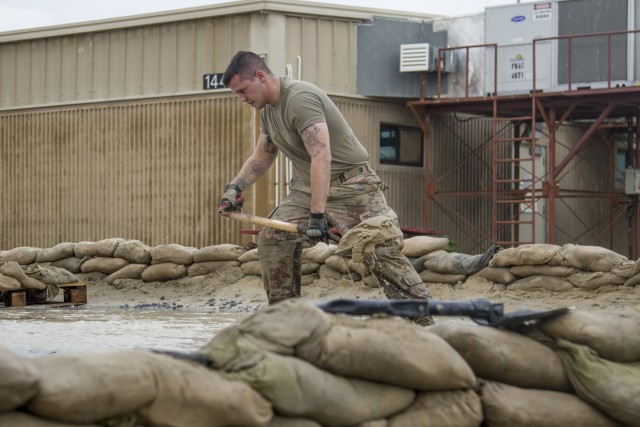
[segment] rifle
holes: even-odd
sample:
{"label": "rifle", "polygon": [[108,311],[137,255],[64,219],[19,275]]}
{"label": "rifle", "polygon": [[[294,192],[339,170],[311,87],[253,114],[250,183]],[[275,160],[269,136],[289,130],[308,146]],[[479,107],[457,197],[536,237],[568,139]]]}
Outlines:
{"label": "rifle", "polygon": [[385,314],[406,317],[448,316],[467,316],[476,323],[480,325],[506,329],[516,331],[525,329],[540,321],[552,318],[569,312],[572,309],[568,307],[545,311],[526,310],[508,313],[504,313],[504,305],[500,303],[493,303],[487,300],[481,299],[466,301],[439,301],[418,299],[400,300],[358,300],[338,299],[321,303],[316,306],[328,313],[339,313],[353,315]]}

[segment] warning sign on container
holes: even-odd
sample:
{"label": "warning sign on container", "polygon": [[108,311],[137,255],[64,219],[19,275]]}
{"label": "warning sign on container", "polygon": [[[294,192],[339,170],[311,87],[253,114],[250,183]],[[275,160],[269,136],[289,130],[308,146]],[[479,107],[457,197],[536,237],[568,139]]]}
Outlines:
{"label": "warning sign on container", "polygon": [[540,3],[534,4],[533,19],[534,21],[539,20],[546,20],[551,19],[552,13],[552,3],[549,2],[545,3]]}

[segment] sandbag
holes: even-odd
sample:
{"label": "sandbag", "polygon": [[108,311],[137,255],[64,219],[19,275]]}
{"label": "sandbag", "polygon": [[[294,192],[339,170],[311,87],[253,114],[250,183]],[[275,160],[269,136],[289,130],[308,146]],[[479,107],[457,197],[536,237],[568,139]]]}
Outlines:
{"label": "sandbag", "polygon": [[213,261],[197,262],[190,265],[187,270],[187,275],[191,277],[196,276],[206,275],[216,271],[224,270],[224,269],[232,267],[236,267],[240,265],[240,262],[236,260],[228,260],[224,261],[220,260],[221,261]]}
{"label": "sandbag", "polygon": [[463,282],[466,280],[467,276],[462,274],[447,274],[439,273],[424,269],[419,275],[423,282],[428,283],[440,283],[455,284]]}
{"label": "sandbag", "polygon": [[261,276],[262,274],[261,266],[259,261],[258,260],[254,260],[252,261],[245,262],[240,265],[240,267],[245,275],[250,275]]}
{"label": "sandbag", "polygon": [[18,408],[27,402],[37,394],[40,377],[40,373],[36,366],[30,359],[23,357],[0,345],[0,397],[0,413]]}
{"label": "sandbag", "polygon": [[568,282],[569,281],[578,288],[594,290],[604,286],[619,286],[625,284],[625,279],[609,272],[578,272],[567,277]]}
{"label": "sandbag", "polygon": [[479,397],[474,390],[468,389],[466,390],[427,392],[422,392],[417,394],[415,402],[408,408],[401,413],[392,417],[388,421],[388,427],[418,426],[423,427],[479,427],[484,419],[482,409],[482,405]]}
{"label": "sandbag", "polygon": [[326,264],[324,264],[319,267],[318,273],[321,278],[333,279],[337,280],[341,278],[343,274],[342,272],[331,267]]}
{"label": "sandbag", "polygon": [[507,285],[513,282],[519,278],[513,274],[508,267],[493,267],[487,266],[473,275],[473,277],[480,277],[495,283]]}
{"label": "sandbag", "polygon": [[0,255],[0,262],[5,262],[14,261],[21,265],[25,265],[32,264],[35,260],[38,254],[41,250],[40,248],[30,247],[19,247],[4,251]]}
{"label": "sandbag", "polygon": [[628,279],[640,273],[640,262],[631,260],[627,260],[615,265],[611,269],[611,273],[624,278]]}
{"label": "sandbag", "polygon": [[194,262],[193,255],[200,250],[192,247],[187,247],[177,244],[166,244],[157,246],[151,249],[151,264],[172,263],[182,265],[190,265]]}
{"label": "sandbag", "polygon": [[19,280],[13,277],[4,275],[5,274],[0,273],[0,291],[9,291],[21,288],[21,284]]}
{"label": "sandbag", "polygon": [[516,280],[507,286],[507,290],[520,290],[527,291],[543,289],[548,291],[561,292],[570,290],[574,288],[573,284],[564,278],[551,276],[531,276]]}
{"label": "sandbag", "polygon": [[151,360],[157,391],[155,398],[148,404],[139,409],[136,413],[144,425],[170,427],[213,427],[234,426],[261,427],[267,425],[273,414],[270,403],[259,394],[243,382],[226,380],[217,372],[201,365],[159,354]]}
{"label": "sandbag", "polygon": [[68,242],[64,242],[56,245],[50,248],[42,249],[37,254],[35,261],[36,263],[51,262],[57,261],[66,258],[75,256],[74,247],[75,249],[75,243]]}
{"label": "sandbag", "polygon": [[627,257],[605,248],[597,246],[589,246],[570,244],[564,244],[558,254],[564,259],[563,265],[571,266],[581,270],[596,272],[610,272],[613,267],[625,261],[629,261]]}
{"label": "sandbag", "polygon": [[325,265],[331,268],[336,271],[338,271],[343,274],[349,273],[348,265],[346,257],[338,255],[333,255],[328,257],[325,261]]}
{"label": "sandbag", "polygon": [[155,398],[157,392],[156,383],[152,366],[154,354],[137,350],[126,350],[103,354],[73,354],[55,355],[34,359],[33,362],[39,371],[41,379],[37,395],[25,405],[30,412],[40,416],[60,421],[83,423],[94,422],[128,414],[149,403]]}
{"label": "sandbag", "polygon": [[445,249],[449,245],[450,241],[448,238],[427,236],[415,236],[405,239],[404,240],[404,246],[402,250],[402,254],[409,257],[419,257],[432,252]]}
{"label": "sandbag", "polygon": [[250,316],[238,325],[239,334],[262,349],[285,355],[294,355],[334,374],[380,382],[418,390],[446,390],[472,387],[476,379],[466,362],[441,338],[404,320],[393,318],[360,319],[344,315],[333,315],[324,312],[309,302],[298,300],[288,300],[268,307]]}
{"label": "sandbag", "polygon": [[542,276],[565,277],[578,272],[578,270],[572,267],[552,265],[517,265],[510,268],[511,273],[519,277]]}
{"label": "sandbag", "polygon": [[555,350],[563,362],[576,393],[579,397],[596,408],[628,426],[635,427],[640,426],[640,362],[625,364],[606,360],[595,355],[593,351],[586,346],[575,344],[563,339],[555,339]]}
{"label": "sandbag", "polygon": [[640,362],[640,308],[627,308],[617,312],[587,311],[575,310],[563,315],[552,318],[538,324],[538,328],[546,335],[555,338],[561,338],[574,343],[584,345],[596,351],[599,356],[609,360],[623,363]]}
{"label": "sandbag", "polygon": [[53,261],[51,265],[62,268],[74,274],[81,273],[81,265],[85,262],[87,258],[78,258],[74,256],[66,258],[57,261]]}
{"label": "sandbag", "polygon": [[447,274],[453,274],[470,275],[475,273],[487,266],[489,262],[500,246],[492,245],[485,253],[476,255],[469,255],[458,253],[445,253],[425,261],[424,267],[433,272]]}
{"label": "sandbag", "polygon": [[309,262],[305,262],[307,263],[302,263],[300,273],[301,271],[301,275],[310,275],[317,272],[320,266],[320,264]]}
{"label": "sandbag", "polygon": [[146,282],[157,281],[162,281],[178,279],[187,276],[187,268],[185,265],[168,262],[157,264],[148,266],[141,274],[141,279]]}
{"label": "sandbag", "polygon": [[317,244],[312,247],[303,249],[302,252],[302,263],[310,262],[314,263],[323,264],[327,258],[333,255],[336,251],[337,245],[333,244],[327,244],[322,242],[318,242]]}
{"label": "sandbag", "polygon": [[129,261],[123,258],[107,257],[95,257],[85,261],[81,266],[81,271],[84,273],[89,273],[95,271],[102,272],[106,274],[110,274],[116,272],[130,263]]}
{"label": "sandbag", "polygon": [[257,248],[253,248],[241,254],[237,259],[240,263],[244,263],[252,261],[256,261],[259,260],[258,250]]}
{"label": "sandbag", "polygon": [[116,249],[119,244],[125,240],[121,238],[108,238],[95,242],[87,241],[79,242],[74,245],[74,253],[77,258],[94,257],[113,257]]}
{"label": "sandbag", "polygon": [[114,257],[125,259],[134,264],[149,264],[151,261],[151,247],[138,240],[127,240],[120,242],[114,252]]}
{"label": "sandbag", "polygon": [[123,279],[133,279],[137,280],[142,278],[142,272],[149,266],[146,264],[128,264],[120,269],[106,276],[103,280],[110,285],[114,284],[116,280]]}
{"label": "sandbag", "polygon": [[387,417],[408,407],[414,401],[415,391],[403,388],[364,380],[341,377],[320,369],[310,363],[295,357],[285,356],[259,349],[247,340],[241,338],[241,333],[235,325],[219,332],[209,344],[200,350],[209,360],[213,368],[226,378],[245,382],[265,397],[272,403],[274,412],[291,417],[309,418],[325,426],[342,426],[358,424],[372,419]]}
{"label": "sandbag", "polygon": [[197,263],[213,261],[236,261],[245,251],[242,247],[234,244],[220,244],[218,245],[210,246],[198,249],[193,252],[193,262]]}
{"label": "sandbag", "polygon": [[53,265],[45,266],[38,264],[32,264],[23,268],[27,276],[33,277],[47,284],[60,284],[76,282],[79,280],[76,275],[62,268]]}
{"label": "sandbag", "polygon": [[54,421],[43,418],[27,413],[14,411],[2,414],[0,414],[0,427],[101,427],[97,424],[84,424],[70,423]]}
{"label": "sandbag", "polygon": [[582,426],[597,427],[616,427],[620,425],[573,394],[555,391],[535,389],[525,389],[495,382],[483,381],[481,388],[481,398],[486,425],[492,427],[537,427],[541,426],[550,427]]}
{"label": "sandbag", "polygon": [[269,423],[267,427],[322,427],[322,425],[313,420],[301,418],[286,417],[279,415],[275,415]]}
{"label": "sandbag", "polygon": [[429,331],[440,336],[456,350],[466,361],[472,369],[476,376],[487,379],[525,388],[535,388],[560,391],[571,391],[572,388],[562,363],[558,356],[550,349],[544,345],[532,339],[513,332],[495,328],[461,323],[441,323],[425,328]]}
{"label": "sandbag", "polygon": [[510,267],[516,265],[537,265],[541,264],[562,265],[562,258],[559,254],[561,247],[557,245],[545,244],[526,244],[515,247],[499,250],[493,257],[489,263],[489,267]]}
{"label": "sandbag", "polygon": [[29,289],[36,289],[41,290],[46,289],[46,284],[34,278],[27,276],[21,266],[17,262],[13,261],[8,261],[10,262],[0,263],[0,273],[12,277],[16,278],[20,283],[22,288]]}

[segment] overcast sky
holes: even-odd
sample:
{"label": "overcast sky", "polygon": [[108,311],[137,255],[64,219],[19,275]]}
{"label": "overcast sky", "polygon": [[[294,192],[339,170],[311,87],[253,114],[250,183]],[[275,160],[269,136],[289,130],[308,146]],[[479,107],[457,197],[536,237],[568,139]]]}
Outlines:
{"label": "overcast sky", "polygon": [[[38,27],[56,25],[125,16],[229,2],[228,0],[108,0],[104,1],[84,0],[0,0],[0,31],[10,31]],[[518,0],[335,0],[324,0],[320,2],[375,8],[457,16],[481,13],[486,6],[493,6],[519,3]],[[520,0],[526,2],[531,0]]]}

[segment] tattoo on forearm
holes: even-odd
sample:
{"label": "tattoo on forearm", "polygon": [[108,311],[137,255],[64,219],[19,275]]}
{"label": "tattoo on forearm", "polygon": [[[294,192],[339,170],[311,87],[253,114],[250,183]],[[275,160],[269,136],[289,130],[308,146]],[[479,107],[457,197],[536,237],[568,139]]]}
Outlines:
{"label": "tattoo on forearm", "polygon": [[264,165],[261,162],[257,161],[253,161],[248,164],[250,173],[252,173],[254,176],[259,177],[263,175],[265,171]]}
{"label": "tattoo on forearm", "polygon": [[301,135],[303,141],[312,158],[315,157],[327,146],[318,139],[318,135],[321,130],[318,126],[313,125],[303,131]]}

